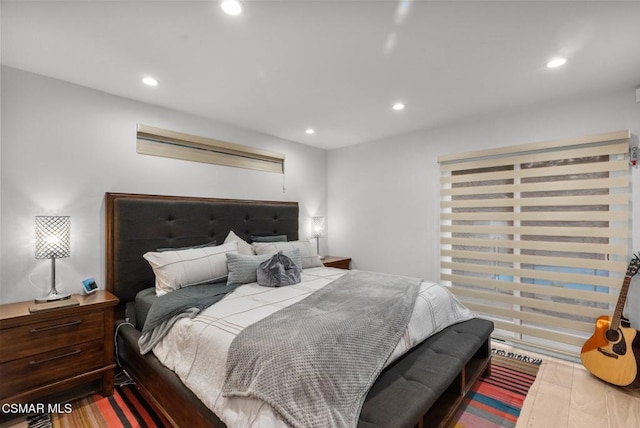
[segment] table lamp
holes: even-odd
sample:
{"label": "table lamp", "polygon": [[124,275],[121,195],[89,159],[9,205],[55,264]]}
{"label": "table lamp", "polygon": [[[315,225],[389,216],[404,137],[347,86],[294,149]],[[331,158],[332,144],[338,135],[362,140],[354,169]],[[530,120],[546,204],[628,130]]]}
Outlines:
{"label": "table lamp", "polygon": [[317,254],[320,255],[319,246],[319,238],[324,235],[325,221],[324,217],[318,217],[312,217],[312,237],[316,238],[317,246]]}
{"label": "table lamp", "polygon": [[51,284],[49,294],[43,297],[35,299],[36,303],[58,300],[68,298],[71,294],[61,294],[57,292],[55,282],[55,258],[62,258],[70,256],[70,216],[35,216],[35,258],[40,259],[45,259],[47,258],[51,260]]}

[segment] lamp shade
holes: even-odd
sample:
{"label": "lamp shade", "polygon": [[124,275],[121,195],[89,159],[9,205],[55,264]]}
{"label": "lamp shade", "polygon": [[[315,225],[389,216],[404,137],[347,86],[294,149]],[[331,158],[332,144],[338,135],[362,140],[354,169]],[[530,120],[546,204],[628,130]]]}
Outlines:
{"label": "lamp shade", "polygon": [[70,216],[35,216],[35,258],[39,259],[52,258],[62,258],[70,256]]}
{"label": "lamp shade", "polygon": [[325,222],[325,218],[323,217],[312,217],[311,225],[312,227],[312,236],[315,237],[319,237],[324,236]]}

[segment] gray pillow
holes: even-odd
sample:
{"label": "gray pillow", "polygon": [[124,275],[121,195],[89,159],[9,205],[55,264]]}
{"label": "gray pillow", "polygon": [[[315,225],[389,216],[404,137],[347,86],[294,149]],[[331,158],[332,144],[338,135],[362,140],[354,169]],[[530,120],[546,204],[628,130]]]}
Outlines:
{"label": "gray pillow", "polygon": [[160,248],[156,249],[156,252],[176,251],[180,251],[188,249],[194,249],[208,247],[213,246],[217,246],[217,242],[218,241],[214,240],[212,241],[207,243],[196,245],[184,247],[174,248],[169,247],[165,248]]}
{"label": "gray pillow", "polygon": [[251,241],[254,242],[287,242],[287,236],[285,235],[270,235],[268,236],[251,236]]}
{"label": "gray pillow", "polygon": [[[227,285],[236,284],[245,284],[255,282],[257,281],[257,269],[260,264],[273,256],[271,255],[250,255],[231,253],[226,253],[229,274],[228,275],[227,280]],[[302,268],[302,262],[299,250],[295,248],[295,250],[283,252],[284,254],[292,260],[298,267]]]}
{"label": "gray pillow", "polygon": [[269,287],[278,287],[296,284],[301,282],[301,268],[293,262],[290,258],[286,256],[280,251],[275,255],[259,264],[257,271],[257,281],[259,285]]}

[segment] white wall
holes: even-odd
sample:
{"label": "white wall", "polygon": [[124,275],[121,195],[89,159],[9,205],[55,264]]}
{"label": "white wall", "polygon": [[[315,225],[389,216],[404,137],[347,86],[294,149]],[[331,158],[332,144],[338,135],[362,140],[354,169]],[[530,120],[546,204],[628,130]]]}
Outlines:
{"label": "white wall", "polygon": [[[640,132],[640,104],[636,104],[633,89],[559,105],[491,115],[478,120],[331,151],[328,156],[325,151],[104,93],[3,66],[1,78],[0,237],[0,303],[31,299],[48,291],[49,262],[34,259],[33,216],[43,214],[72,215],[72,257],[57,260],[59,291],[77,291],[81,280],[93,275],[104,288],[104,243],[103,196],[106,191],[277,200],[298,200],[301,207],[301,235],[306,235],[305,221],[312,215],[327,215],[328,239],[321,239],[322,253],[353,257],[353,268],[416,276],[436,280],[439,276],[439,178],[438,155],[626,129],[630,129],[636,140]],[[137,122],[267,149],[286,154],[285,193],[281,175],[139,155],[135,154],[135,134]],[[640,313],[640,283],[633,282],[629,298],[632,318]],[[639,170],[632,169],[632,198],[640,198]],[[640,228],[633,228],[633,248],[640,251]],[[640,210],[632,211],[633,224],[638,224]]]}
{"label": "white wall", "polygon": [[[158,107],[133,101],[94,90],[3,66],[1,110],[2,117],[1,144],[0,267],[0,303],[32,299],[48,292],[50,262],[34,258],[34,216],[44,214],[71,215],[72,240],[71,257],[57,260],[58,291],[75,292],[79,290],[81,279],[94,276],[100,287],[104,289],[104,192],[115,192],[186,195],[227,198],[299,201],[301,214],[301,236],[309,236],[305,223],[314,215],[327,215],[327,152],[322,150]],[[261,172],[141,155],[136,154],[136,127],[139,123],[266,149],[286,154],[285,175]]]}
{"label": "white wall", "polygon": [[[478,120],[331,151],[329,155],[328,185],[329,199],[329,254],[352,256],[354,268],[415,276],[438,281],[439,275],[439,169],[437,157],[441,155],[533,142],[544,141],[629,129],[636,143],[640,130],[640,104],[636,104],[634,89],[585,99],[562,105],[551,105],[519,111],[494,114]],[[639,326],[640,291],[638,282],[635,293],[633,284],[629,297],[629,307],[634,309],[635,324]],[[637,201],[640,196],[640,170],[632,169],[632,198]],[[633,248],[640,251],[640,227],[633,229]],[[632,224],[640,224],[640,210],[633,209]]]}

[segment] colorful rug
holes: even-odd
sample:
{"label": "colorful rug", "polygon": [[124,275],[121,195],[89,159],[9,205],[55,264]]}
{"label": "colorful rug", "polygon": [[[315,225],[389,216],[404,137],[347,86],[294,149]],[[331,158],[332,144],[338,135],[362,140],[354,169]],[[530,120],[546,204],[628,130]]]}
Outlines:
{"label": "colorful rug", "polygon": [[72,411],[67,414],[60,413],[52,415],[52,428],[59,428],[97,427],[114,428],[120,427],[127,428],[166,427],[164,419],[151,407],[133,384],[115,387],[114,395],[110,397],[104,397],[99,394],[72,402]]}
{"label": "colorful rug", "polygon": [[542,361],[522,355],[494,349],[491,366],[491,376],[487,378],[481,378],[471,389],[450,425],[451,428],[482,428],[515,427],[521,409],[525,398],[536,377],[540,365]]}
{"label": "colorful rug", "polygon": [[153,408],[141,394],[125,372],[121,372],[116,377],[116,385],[113,396],[107,397],[97,394],[73,401],[62,407],[63,411],[59,413],[43,414],[27,417],[25,422],[12,425],[11,428],[154,428],[162,428],[170,426],[166,419]]}
{"label": "colorful rug", "polygon": [[[482,378],[474,385],[451,423],[450,428],[482,428],[515,427],[524,399],[536,376],[541,361],[524,356],[494,349],[490,377],[486,379]],[[168,425],[165,419],[153,409],[132,383],[125,377],[115,389],[114,396],[104,397],[98,394],[71,402],[71,412],[43,415],[33,418],[25,425],[31,428],[72,428],[95,427],[114,428],[118,427],[129,428],[164,427]]]}

